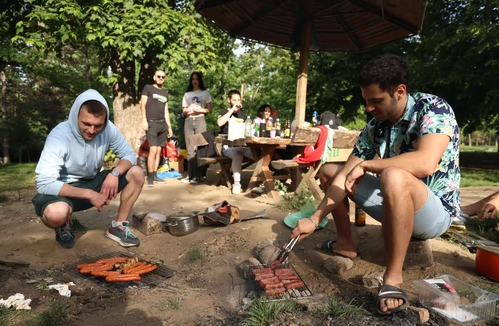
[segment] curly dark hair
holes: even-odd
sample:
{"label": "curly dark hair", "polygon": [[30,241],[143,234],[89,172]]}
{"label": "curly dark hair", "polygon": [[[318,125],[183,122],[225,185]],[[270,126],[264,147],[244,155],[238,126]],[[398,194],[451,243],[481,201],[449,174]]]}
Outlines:
{"label": "curly dark hair", "polygon": [[190,75],[189,84],[189,85],[187,89],[187,92],[193,91],[192,77],[195,75],[198,77],[199,85],[199,89],[202,90],[206,90],[206,88],[203,81],[203,77],[201,72],[194,72]]}
{"label": "curly dark hair", "polygon": [[265,108],[267,108],[268,107],[271,111],[272,113],[272,109],[270,105],[268,104],[264,104],[258,108],[257,112],[257,116],[262,119],[264,118],[264,114]]}
{"label": "curly dark hair", "polygon": [[372,59],[364,66],[359,75],[359,85],[363,88],[374,84],[379,86],[382,91],[386,91],[393,97],[395,90],[399,84],[404,84],[408,89],[409,73],[409,66],[407,61],[405,58],[392,54],[383,54]]}

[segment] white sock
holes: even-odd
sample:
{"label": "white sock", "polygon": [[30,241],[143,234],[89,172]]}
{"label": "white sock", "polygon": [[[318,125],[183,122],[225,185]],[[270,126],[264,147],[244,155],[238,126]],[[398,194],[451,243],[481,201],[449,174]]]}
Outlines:
{"label": "white sock", "polygon": [[120,222],[113,220],[112,223],[112,227],[122,226],[123,225],[122,222]]}

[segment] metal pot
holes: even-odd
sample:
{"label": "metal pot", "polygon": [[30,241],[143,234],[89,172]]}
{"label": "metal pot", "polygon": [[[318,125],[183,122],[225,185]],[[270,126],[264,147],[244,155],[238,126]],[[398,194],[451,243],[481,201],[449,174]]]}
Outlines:
{"label": "metal pot", "polygon": [[499,282],[499,247],[484,246],[480,245],[481,246],[477,246],[476,257],[476,269],[479,274]]}
{"label": "metal pot", "polygon": [[168,229],[171,234],[177,236],[181,236],[189,234],[194,232],[198,230],[199,226],[198,212],[180,212],[167,216],[167,220],[165,224],[168,226]]}

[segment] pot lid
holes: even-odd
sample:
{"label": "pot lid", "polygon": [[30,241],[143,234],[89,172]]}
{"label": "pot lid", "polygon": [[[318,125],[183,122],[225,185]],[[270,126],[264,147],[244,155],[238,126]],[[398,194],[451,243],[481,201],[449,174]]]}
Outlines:
{"label": "pot lid", "polygon": [[198,213],[199,212],[193,211],[180,211],[180,212],[172,214],[166,217],[169,219],[181,220],[186,219],[190,219],[194,217],[197,217]]}

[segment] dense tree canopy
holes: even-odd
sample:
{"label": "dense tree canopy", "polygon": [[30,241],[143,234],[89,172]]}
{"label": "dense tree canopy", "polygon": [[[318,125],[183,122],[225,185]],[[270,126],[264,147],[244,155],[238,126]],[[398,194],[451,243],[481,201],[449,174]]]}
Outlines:
{"label": "dense tree canopy", "polygon": [[[108,98],[114,113],[115,122],[133,143],[140,131],[138,100],[143,85],[152,82],[152,75],[157,68],[164,69],[168,76],[165,86],[169,93],[169,101],[173,127],[177,134],[182,135],[181,101],[192,71],[201,71],[213,99],[214,113],[208,117],[209,128],[217,131],[216,116],[227,104],[226,94],[231,89],[238,89],[243,93],[246,110],[253,116],[260,105],[266,103],[280,110],[282,117],[292,119],[294,115],[298,54],[285,49],[244,42],[240,45],[194,11],[193,1],[151,0],[28,0],[23,3],[0,0],[0,71],[6,79],[0,79],[2,90],[2,122],[0,132],[5,151],[18,155],[23,148],[40,149],[49,130],[65,118],[75,97],[86,88],[95,88]],[[334,110],[340,112],[347,125],[353,128],[361,127],[366,118],[356,76],[364,63],[377,54],[389,52],[407,56],[413,69],[409,90],[429,92],[444,97],[454,108],[462,130],[469,133],[477,129],[498,130],[498,92],[493,81],[499,70],[499,33],[496,27],[499,19],[499,0],[448,0],[428,2],[423,29],[420,35],[363,52],[326,52],[310,53],[307,104],[307,119],[313,111]],[[232,50],[244,45],[245,51],[236,55]]]}

